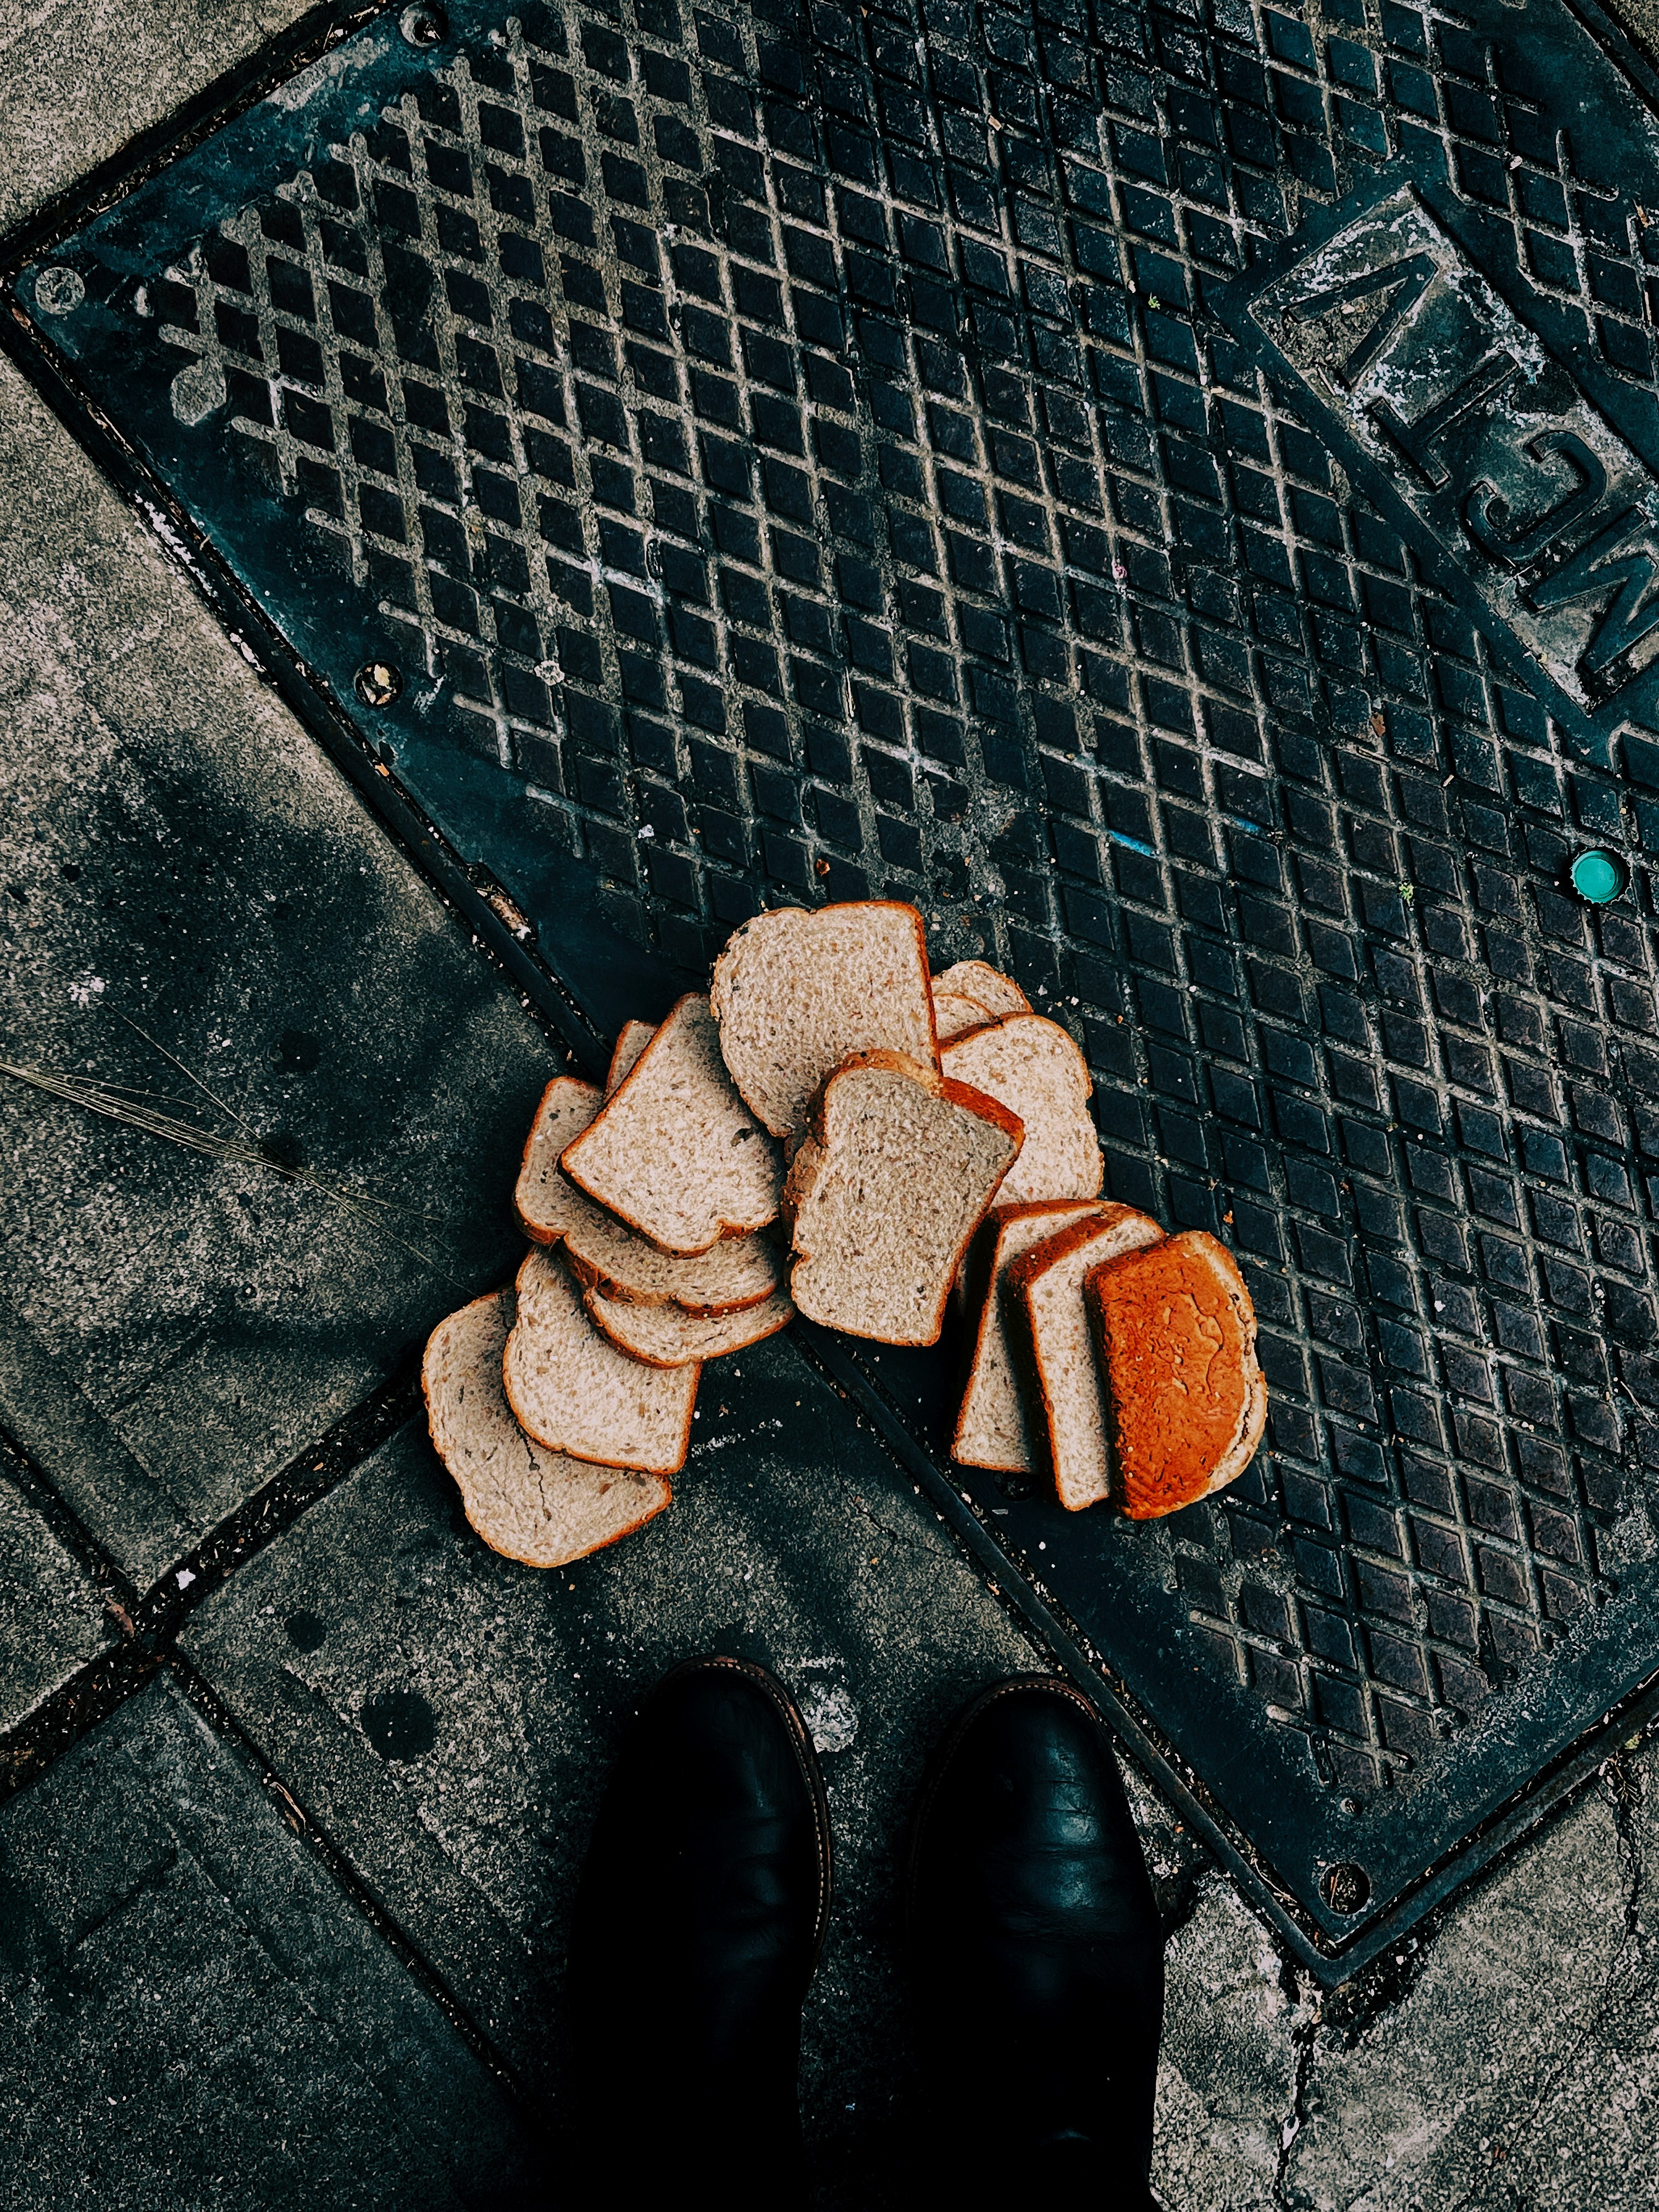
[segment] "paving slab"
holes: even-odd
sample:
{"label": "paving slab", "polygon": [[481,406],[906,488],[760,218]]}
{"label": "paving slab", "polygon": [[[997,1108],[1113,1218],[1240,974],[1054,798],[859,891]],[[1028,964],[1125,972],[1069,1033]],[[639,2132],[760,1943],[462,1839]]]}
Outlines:
{"label": "paving slab", "polygon": [[100,1656],[116,1638],[115,1625],[105,1609],[103,1595],[86,1568],[62,1542],[12,1472],[8,1455],[0,1453],[0,1592],[3,1593],[4,1627],[0,1635],[0,1732],[9,1728],[70,1679],[80,1666]]}
{"label": "paving slab", "polygon": [[1279,1954],[1224,1881],[1209,1879],[1168,1952],[1169,2005],[1160,2075],[1154,2184],[1167,2207],[1231,2212],[1639,2212],[1659,2191],[1654,2118],[1659,2036],[1659,1964],[1652,1888],[1659,1820],[1659,1744],[1650,1738],[1610,1765],[1598,1783],[1463,1898],[1424,1941],[1408,1939],[1373,1992],[1322,1998]]}
{"label": "paving slab", "polygon": [[568,1899],[611,1752],[631,1705],[672,1663],[702,1650],[733,1650],[771,1664],[799,1697],[821,1744],[838,1856],[836,1913],[808,2013],[804,2099],[824,2172],[879,2172],[879,2147],[909,2075],[896,1958],[895,1866],[923,1762],[951,1710],[982,1682],[1041,1663],[1024,1632],[986,1590],[889,1454],[782,1342],[706,1371],[696,1441],[671,1510],[633,1539],[563,1572],[539,1572],[495,1557],[465,1527],[456,1493],[416,1426],[404,1431],[210,1600],[187,1629],[188,1651],[241,1725],[538,2094],[559,2103],[559,1976]]}
{"label": "paving slab", "polygon": [[1153,2181],[1162,2202],[1170,2208],[1223,2208],[1232,2212],[1275,2212],[1282,2128],[1293,2106],[1297,2069],[1294,2031],[1301,2014],[1295,1978],[1262,1927],[1225,1881],[1213,1875],[1202,1883],[1191,1915],[1166,1952],[1166,2017],[1159,2071]]}
{"label": "paving slab", "polygon": [[252,1778],[168,1681],[134,1698],[6,1809],[0,1832],[0,2205],[27,2208],[279,2205],[452,2212],[517,2203],[533,2155],[496,2082],[433,2001],[386,1948]]}
{"label": "paving slab", "polygon": [[155,127],[268,40],[304,19],[314,0],[166,0],[166,5],[127,5],[124,0],[6,0],[0,7],[0,135],[9,151],[0,178],[0,230],[32,216],[123,146]]}
{"label": "paving slab", "polygon": [[1305,2119],[1287,2161],[1287,2201],[1327,2212],[1440,2212],[1443,2207],[1542,2207],[1632,2212],[1655,2201],[1654,2065],[1659,2017],[1650,1881],[1656,1758],[1650,1746],[1638,1764],[1579,1800],[1537,1844],[1519,1855],[1443,1927],[1401,1999],[1351,2042],[1322,2029],[1316,2037]]}
{"label": "paving slab", "polygon": [[[29,1066],[127,1085],[161,1097],[266,1156],[228,1164],[55,1101],[12,1079],[0,1086],[8,1196],[0,1235],[13,1351],[0,1354],[0,1414],[136,1580],[145,1583],[372,1389],[445,1311],[504,1273],[516,1248],[507,1208],[515,1164],[540,1086],[556,1063],[539,1030],[291,717],[234,654],[191,587],[9,367],[0,374],[0,968],[12,1012],[5,1056]],[[390,1197],[400,1209],[376,1218],[282,1171],[297,1164],[337,1188]]]}

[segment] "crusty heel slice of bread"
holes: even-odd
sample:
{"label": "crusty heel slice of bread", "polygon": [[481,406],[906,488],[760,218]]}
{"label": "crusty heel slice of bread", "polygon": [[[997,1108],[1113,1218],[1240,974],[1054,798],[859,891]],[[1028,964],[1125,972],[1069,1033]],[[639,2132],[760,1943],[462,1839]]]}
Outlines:
{"label": "crusty heel slice of bread", "polygon": [[1112,1493],[1111,1459],[1101,1383],[1082,1291],[1090,1270],[1126,1251],[1157,1243],[1164,1234],[1156,1221],[1130,1207],[1104,1204],[1097,1214],[1069,1224],[1011,1263],[1005,1279],[1006,1317],[1014,1355],[1036,1401],[1031,1417],[1031,1440],[1062,1507],[1075,1511],[1108,1498]]}
{"label": "crusty heel slice of bread", "polygon": [[1028,1474],[1037,1465],[1028,1430],[1026,1406],[1008,1340],[1004,1302],[1005,1275],[1012,1262],[1070,1224],[1100,1214],[1102,1200],[1057,1200],[994,1206],[975,1241],[976,1249],[963,1276],[975,1275],[969,1294],[977,1309],[977,1322],[951,1449],[959,1463],[1001,1472]]}
{"label": "crusty heel slice of bread", "polygon": [[518,1422],[535,1441],[574,1458],[663,1475],[678,1473],[686,1456],[699,1372],[696,1364],[665,1368],[645,1364],[618,1350],[588,1319],[577,1284],[552,1255],[535,1249],[526,1256],[516,1279],[517,1317],[502,1356],[506,1397]]}
{"label": "crusty heel slice of bread", "polygon": [[678,1305],[641,1306],[608,1297],[597,1289],[586,1291],[584,1301],[588,1315],[610,1340],[630,1357],[653,1365],[672,1367],[720,1358],[748,1347],[780,1331],[793,1318],[795,1308],[782,1291],[755,1305],[723,1316],[694,1316]]}
{"label": "crusty heel slice of bread", "polygon": [[939,1339],[950,1288],[970,1239],[1019,1151],[1018,1120],[994,1101],[899,1054],[878,1051],[854,1059],[826,1081],[790,1173],[784,1201],[793,1231],[793,1297],[804,1315],[849,1334],[895,1344],[931,1345]]}
{"label": "crusty heel slice of bread", "polygon": [[981,1005],[994,1019],[1032,1011],[1029,1000],[1016,983],[985,962],[969,960],[956,963],[933,978],[934,991],[958,994]]}
{"label": "crusty heel slice of bread", "polygon": [[825,1079],[854,1055],[876,1049],[895,1050],[936,1071],[938,1057],[922,920],[915,908],[891,901],[833,904],[813,912],[788,907],[762,914],[738,928],[714,963],[710,996],[726,1064],[744,1101],[776,1137],[786,1137],[805,1127],[812,1101]]}
{"label": "crusty heel slice of bread", "polygon": [[778,1145],[739,1097],[722,1060],[719,1033],[704,995],[689,993],[678,1002],[617,1091],[561,1156],[564,1175],[620,1219],[671,1253],[690,1257],[707,1252],[725,1235],[752,1233],[776,1218],[784,1170]]}
{"label": "crusty heel slice of bread", "polygon": [[608,1296],[647,1305],[676,1302],[692,1312],[719,1314],[757,1305],[779,1291],[783,1276],[781,1247],[760,1235],[720,1240],[704,1255],[690,1258],[672,1255],[613,1217],[567,1178],[559,1167],[559,1152],[586,1129],[600,1107],[595,1087],[563,1077],[548,1085],[532,1129],[514,1195],[520,1223],[532,1241],[544,1245],[562,1243],[568,1263],[585,1285],[601,1287]]}
{"label": "crusty heel slice of bread", "polygon": [[503,1354],[514,1316],[514,1293],[509,1287],[473,1302],[442,1322],[428,1341],[421,1372],[429,1429],[437,1454],[459,1488],[469,1523],[489,1547],[504,1556],[538,1568],[565,1565],[631,1533],[671,1504],[670,1486],[659,1476],[579,1461],[546,1449],[527,1436],[512,1415],[502,1386]]}
{"label": "crusty heel slice of bread", "polygon": [[1103,1178],[1103,1156],[1088,1103],[1092,1086],[1082,1052],[1067,1032],[1057,1024],[1036,1014],[1018,1014],[972,1032],[942,1047],[941,1070],[949,1078],[969,1084],[1000,1101],[1020,1119],[1026,1133],[1019,1159],[1002,1188],[1001,1201],[1009,1204],[1051,1198],[1093,1198],[1100,1194]]}
{"label": "crusty heel slice of bread", "polygon": [[1244,1471],[1261,1440],[1267,1408],[1267,1388],[1255,1354],[1256,1324],[1252,1302],[1232,1253],[1207,1231],[1185,1231],[1151,1248],[1105,1261],[1088,1271],[1083,1288],[1106,1389],[1108,1425],[1115,1460],[1115,1500],[1127,1516],[1142,1520],[1170,1513],[1224,1486]]}
{"label": "crusty heel slice of bread", "polygon": [[992,1024],[999,1018],[981,1003],[962,994],[942,991],[936,983],[931,989],[937,1035],[940,1048],[957,1038]]}
{"label": "crusty heel slice of bread", "polygon": [[617,1036],[605,1079],[605,1097],[608,1099],[618,1090],[655,1034],[655,1026],[644,1021],[631,1019],[623,1024]]}

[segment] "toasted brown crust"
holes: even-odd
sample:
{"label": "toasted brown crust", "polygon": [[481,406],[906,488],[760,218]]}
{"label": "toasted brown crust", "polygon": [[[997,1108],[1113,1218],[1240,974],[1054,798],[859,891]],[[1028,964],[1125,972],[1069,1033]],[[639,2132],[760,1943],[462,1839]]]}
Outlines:
{"label": "toasted brown crust", "polygon": [[[784,1279],[781,1267],[774,1271],[772,1278],[763,1287],[739,1297],[730,1297],[643,1292],[636,1285],[611,1273],[576,1233],[565,1237],[563,1249],[567,1266],[585,1291],[592,1289],[619,1302],[644,1306],[678,1304],[691,1315],[714,1316],[743,1311],[774,1296]],[[765,1240],[721,1240],[747,1244]]]}
{"label": "toasted brown crust", "polygon": [[1047,1372],[1033,1325],[1029,1302],[1030,1289],[1048,1269],[1106,1232],[1129,1221],[1144,1221],[1162,1238],[1158,1224],[1133,1207],[1104,1200],[1088,1216],[1068,1225],[1012,1262],[1006,1273],[1008,1334],[1012,1352],[1043,1416],[1042,1425],[1033,1424],[1034,1454],[1052,1486],[1057,1502],[1066,1510],[1079,1510],[1098,1500],[1067,1498],[1061,1481],[1054,1438],[1059,1407],[1059,1382]]}
{"label": "toasted brown crust", "polygon": [[[997,1472],[1020,1474],[1030,1471],[1027,1457],[1018,1455],[989,1456],[981,1447],[970,1455],[963,1449],[964,1433],[998,1314],[1000,1286],[995,1267],[996,1254],[1005,1224],[1052,1218],[1058,1223],[1098,1219],[1106,1200],[1061,1198],[994,1206],[984,1218],[963,1271],[969,1277],[969,1310],[977,1314],[952,1442],[952,1455],[960,1463]],[[1007,1334],[1006,1300],[1003,1298],[1001,1317]]]}
{"label": "toasted brown crust", "polygon": [[1267,1408],[1267,1388],[1255,1352],[1256,1325],[1252,1300],[1232,1253],[1207,1231],[1185,1231],[1157,1246],[1109,1259],[1086,1276],[1083,1290],[1106,1389],[1107,1421],[1114,1448],[1116,1504],[1131,1519],[1160,1518],[1223,1488],[1245,1470],[1261,1440]]}

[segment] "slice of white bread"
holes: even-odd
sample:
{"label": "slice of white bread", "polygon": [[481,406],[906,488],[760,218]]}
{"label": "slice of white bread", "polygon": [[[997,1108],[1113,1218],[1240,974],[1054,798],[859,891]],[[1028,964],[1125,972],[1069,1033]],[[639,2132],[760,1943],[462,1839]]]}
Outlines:
{"label": "slice of white bread", "polygon": [[561,1155],[563,1174],[619,1218],[668,1251],[691,1257],[707,1251],[725,1235],[752,1233],[776,1218],[785,1168],[778,1146],[740,1099],[721,1059],[720,1037],[705,995],[689,993],[677,1003],[615,1094]]}
{"label": "slice of white bread", "polygon": [[699,1371],[696,1364],[669,1368],[647,1365],[619,1351],[589,1320],[576,1282],[550,1254],[533,1249],[520,1266],[516,1283],[517,1316],[502,1357],[505,1390],[514,1417],[535,1441],[574,1458],[665,1475],[677,1473],[686,1457]]}
{"label": "slice of white bread", "polygon": [[600,1105],[596,1088],[568,1077],[549,1084],[532,1125],[514,1195],[520,1223],[532,1241],[545,1246],[562,1242],[569,1266],[586,1286],[602,1288],[606,1295],[647,1305],[676,1302],[695,1313],[726,1313],[758,1304],[776,1293],[781,1285],[781,1251],[765,1237],[724,1238],[701,1257],[672,1256],[614,1218],[564,1176],[558,1165],[560,1152],[588,1127]]}
{"label": "slice of white bread", "polygon": [[563,1566],[629,1534],[671,1504],[670,1486],[658,1476],[575,1460],[547,1449],[527,1436],[513,1417],[501,1382],[504,1349],[514,1317],[514,1295],[510,1286],[475,1301],[442,1321],[428,1342],[421,1371],[429,1428],[436,1452],[459,1487],[468,1522],[488,1546],[504,1556],[536,1567]]}
{"label": "slice of white bread", "polygon": [[562,1216],[568,1209],[569,1187],[558,1168],[561,1152],[588,1127],[603,1101],[597,1087],[579,1079],[567,1076],[552,1079],[544,1090],[528,1134],[514,1195],[514,1209],[527,1236],[535,1243],[552,1243],[562,1233]]}
{"label": "slice of white bread", "polygon": [[653,1024],[636,1019],[630,1019],[623,1024],[617,1036],[609,1065],[605,1085],[605,1097],[611,1098],[623,1082],[655,1033]]}
{"label": "slice of white bread", "polygon": [[609,1297],[647,1307],[676,1304],[692,1315],[715,1316],[736,1313],[761,1304],[781,1291],[787,1261],[786,1247],[773,1239],[774,1232],[722,1240],[704,1255],[688,1258],[666,1254],[592,1206],[593,1219],[567,1230],[562,1244],[570,1270],[585,1288],[598,1288]]}
{"label": "slice of white bread", "polygon": [[1082,1052],[1064,1028],[1040,1015],[1017,1014],[953,1041],[940,1050],[941,1070],[948,1078],[970,1085],[995,1098],[1019,1118],[1026,1133],[1021,1153],[1000,1195],[1004,1204],[1050,1198],[1095,1198],[1103,1182],[1103,1159],[1088,1103],[1092,1085]]}
{"label": "slice of white bread", "polygon": [[1006,1317],[1016,1362],[1035,1400],[1030,1414],[1031,1443],[1063,1508],[1076,1511],[1111,1496],[1111,1462],[1099,1376],[1082,1290],[1090,1270],[1124,1252],[1158,1243],[1164,1234],[1156,1221],[1132,1208],[1108,1204],[1092,1216],[1073,1223],[1010,1263],[1005,1279]]}
{"label": "slice of white bread", "polygon": [[932,991],[937,1036],[941,1048],[949,1041],[994,1023],[998,1018],[981,1003],[961,994],[944,992],[935,983]]}
{"label": "slice of white bread", "polygon": [[949,1290],[970,1239],[1018,1154],[1022,1134],[1018,1119],[996,1102],[897,1054],[878,1051],[857,1056],[825,1081],[789,1176],[785,1198],[796,1255],[790,1290],[802,1314],[853,1334],[896,1344],[930,1345],[939,1339]]}
{"label": "slice of white bread", "polygon": [[854,1055],[877,1049],[892,1050],[936,1071],[938,1056],[921,916],[910,906],[890,901],[832,904],[813,912],[788,907],[762,914],[738,928],[714,963],[710,997],[726,1066],[744,1101],[775,1136],[786,1137],[805,1127],[813,1099],[825,1079]]}
{"label": "slice of white bread", "polygon": [[1244,1471],[1261,1441],[1267,1415],[1267,1388],[1255,1354],[1256,1324],[1252,1302],[1232,1253],[1210,1233],[1194,1230],[1098,1264],[1085,1276],[1085,1302],[1106,1389],[1108,1428],[1115,1458],[1115,1501],[1131,1519],[1158,1518],[1223,1487]]}
{"label": "slice of white bread", "polygon": [[995,1019],[1032,1011],[1030,1001],[1017,984],[986,963],[968,959],[956,963],[933,978],[935,991],[962,994],[984,1006]]}
{"label": "slice of white bread", "polygon": [[1008,1473],[1031,1473],[1036,1463],[1028,1431],[1025,1401],[1008,1341],[1004,1302],[1005,1273],[1012,1262],[1073,1222],[1100,1213],[1102,1200],[1051,1200],[993,1207],[975,1243],[990,1249],[973,1254],[963,1277],[975,1276],[968,1294],[978,1302],[978,1316],[952,1447],[953,1456],[963,1464]]}
{"label": "slice of white bread", "polygon": [[645,1307],[608,1297],[598,1290],[586,1291],[583,1302],[590,1316],[613,1344],[634,1358],[653,1365],[672,1367],[721,1357],[746,1348],[780,1331],[793,1318],[795,1308],[781,1290],[762,1303],[720,1316],[695,1315],[673,1304]]}

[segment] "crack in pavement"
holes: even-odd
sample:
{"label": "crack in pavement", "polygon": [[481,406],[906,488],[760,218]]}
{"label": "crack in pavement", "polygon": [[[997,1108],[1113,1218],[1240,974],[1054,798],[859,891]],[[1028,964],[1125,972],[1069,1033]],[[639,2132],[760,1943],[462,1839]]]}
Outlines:
{"label": "crack in pavement", "polygon": [[1554,2063],[1519,2119],[1511,2124],[1504,2144],[1493,2140],[1493,2153],[1504,2153],[1486,2174],[1479,2175],[1448,2212],[1474,2212],[1492,2184],[1502,2185],[1509,2206],[1525,2203],[1521,2179],[1496,2170],[1511,2161],[1516,2146],[1528,2143],[1553,2095],[1614,2008],[1618,1985],[1634,1952],[1639,1956],[1640,1905],[1646,1877],[1645,1855],[1632,1815],[1644,1801],[1645,1792],[1626,1745],[1610,1757],[1599,1770],[1598,1790],[1610,1810],[1628,1879],[1622,1938],[1609,1960],[1594,2008],[1569,2047]]}
{"label": "crack in pavement", "polygon": [[[1480,2148],[1451,2149],[1450,2164],[1470,2175],[1458,2197],[1446,2199],[1443,2212],[1514,2212],[1538,2202],[1535,2139],[1553,2102],[1632,1991],[1634,1971],[1642,1967],[1647,1940],[1642,1916],[1648,1889],[1648,1866],[1638,1820],[1650,1790],[1632,1757],[1643,1739],[1634,1736],[1601,1764],[1596,1790],[1611,1814],[1624,1874],[1620,1933],[1579,2029],[1545,2069],[1529,2095],[1503,2121],[1491,2120]],[[1296,2144],[1316,2107],[1321,2073],[1320,2032],[1329,2032],[1342,2049],[1352,2051],[1407,1996],[1435,1947],[1425,1941],[1410,1959],[1395,1962],[1407,1969],[1363,2004],[1357,2018],[1343,2019],[1340,1990],[1322,2001],[1316,1993],[1307,2020],[1294,2027],[1295,2070],[1291,2102],[1284,2119],[1273,2201],[1279,2212],[1303,2212],[1315,2200],[1291,2179]],[[1345,2212],[1394,2202],[1402,2187],[1425,2179],[1380,2162],[1342,2191]],[[1469,2174],[1469,2166],[1484,2158],[1490,2163]]]}
{"label": "crack in pavement", "polygon": [[1306,2106],[1316,2061],[1316,2041],[1322,2022],[1322,2009],[1316,1989],[1304,1996],[1302,1978],[1293,1963],[1286,1959],[1281,1972],[1281,1987],[1297,2015],[1291,2034],[1294,2064],[1291,2106],[1279,2130],[1277,2161],[1273,2186],[1273,2201],[1280,2212],[1293,2212],[1302,2200],[1288,2194],[1290,2166],[1294,2146],[1309,2116]]}

